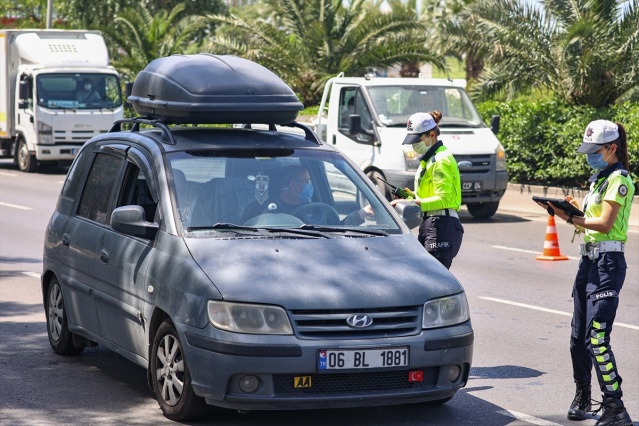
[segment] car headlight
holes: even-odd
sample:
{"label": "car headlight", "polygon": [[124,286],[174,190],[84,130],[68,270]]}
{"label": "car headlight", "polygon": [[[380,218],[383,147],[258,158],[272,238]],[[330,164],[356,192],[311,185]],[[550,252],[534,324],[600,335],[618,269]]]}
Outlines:
{"label": "car headlight", "polygon": [[284,334],[288,335],[292,334],[292,327],[285,311],[280,307],[265,305],[259,305],[214,301],[208,301],[208,312],[209,320],[213,326],[220,329],[237,333],[258,334]]}
{"label": "car headlight", "polygon": [[422,325],[423,329],[449,326],[459,324],[468,321],[469,317],[469,309],[465,293],[461,293],[456,295],[428,301],[424,304],[423,321]]}
{"label": "car headlight", "polygon": [[50,145],[54,143],[53,139],[52,130],[52,126],[38,120],[38,143],[44,145]]}
{"label": "car headlight", "polygon": [[505,151],[501,143],[498,143],[498,145],[495,152],[496,156],[496,171],[505,171],[506,169],[506,156]]}

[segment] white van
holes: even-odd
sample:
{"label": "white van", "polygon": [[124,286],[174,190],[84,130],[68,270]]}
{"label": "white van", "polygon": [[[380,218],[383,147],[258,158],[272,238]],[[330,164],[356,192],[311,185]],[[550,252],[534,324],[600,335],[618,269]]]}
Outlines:
{"label": "white van", "polygon": [[394,185],[413,189],[415,172],[418,167],[418,156],[409,145],[401,145],[405,135],[407,118],[413,113],[439,110],[444,115],[440,123],[441,139],[458,161],[462,183],[462,202],[475,218],[485,218],[493,216],[506,189],[508,180],[506,166],[505,151],[495,135],[499,127],[499,116],[492,116],[490,129],[485,125],[464,89],[466,80],[407,78],[345,77],[341,74],[328,81],[325,87],[319,113],[315,123],[315,130],[322,140],[335,146],[348,156],[374,181],[385,196],[390,199],[390,189],[376,178],[380,177]]}

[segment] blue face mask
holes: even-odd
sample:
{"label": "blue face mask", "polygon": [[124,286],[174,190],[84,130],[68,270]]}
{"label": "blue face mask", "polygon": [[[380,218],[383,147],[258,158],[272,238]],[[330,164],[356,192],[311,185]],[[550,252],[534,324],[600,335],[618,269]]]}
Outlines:
{"label": "blue face mask", "polygon": [[592,154],[587,154],[587,160],[590,167],[597,170],[605,169],[608,165],[607,161],[604,158],[602,153],[596,153]]}
{"label": "blue face mask", "polygon": [[302,185],[304,186],[303,187],[302,191],[298,196],[300,201],[304,203],[307,203],[311,201],[313,194],[314,189],[312,183],[313,182],[307,182]]}

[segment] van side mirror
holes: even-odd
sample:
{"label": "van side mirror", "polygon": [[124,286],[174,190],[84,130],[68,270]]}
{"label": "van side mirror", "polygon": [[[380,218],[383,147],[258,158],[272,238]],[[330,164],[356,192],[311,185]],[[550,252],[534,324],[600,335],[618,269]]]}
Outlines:
{"label": "van side mirror", "polygon": [[27,108],[28,106],[29,94],[29,82],[25,80],[23,80],[19,82],[19,87],[18,91],[19,103],[18,108],[23,109]]}
{"label": "van side mirror", "polygon": [[491,130],[492,130],[494,134],[497,134],[499,132],[500,128],[500,115],[493,115],[491,118]]}
{"label": "van side mirror", "polygon": [[375,132],[372,130],[364,129],[361,125],[361,116],[357,114],[350,114],[349,117],[349,127],[348,127],[350,135],[366,135],[366,136],[358,138],[357,142],[364,144],[375,145]]}
{"label": "van side mirror", "polygon": [[149,239],[155,238],[159,228],[158,223],[147,222],[145,218],[145,212],[143,207],[138,205],[129,205],[116,208],[112,213],[110,223],[111,227],[117,231],[134,236]]}
{"label": "van side mirror", "polygon": [[420,225],[423,219],[423,214],[420,206],[413,203],[406,203],[400,202],[395,205],[395,210],[399,213],[401,217],[410,229],[412,229]]}

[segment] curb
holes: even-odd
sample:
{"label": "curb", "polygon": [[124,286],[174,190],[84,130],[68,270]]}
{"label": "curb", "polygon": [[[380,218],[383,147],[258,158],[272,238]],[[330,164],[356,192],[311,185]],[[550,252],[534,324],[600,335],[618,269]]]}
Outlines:
{"label": "curb", "polygon": [[[557,198],[563,198],[569,194],[581,202],[589,191],[576,188],[565,188],[509,183],[503,197],[500,202],[499,210],[507,210],[538,214],[542,212],[540,207],[532,201],[532,195],[545,196]],[[639,229],[639,198],[636,194],[633,199],[630,219],[629,224],[631,228]]]}

